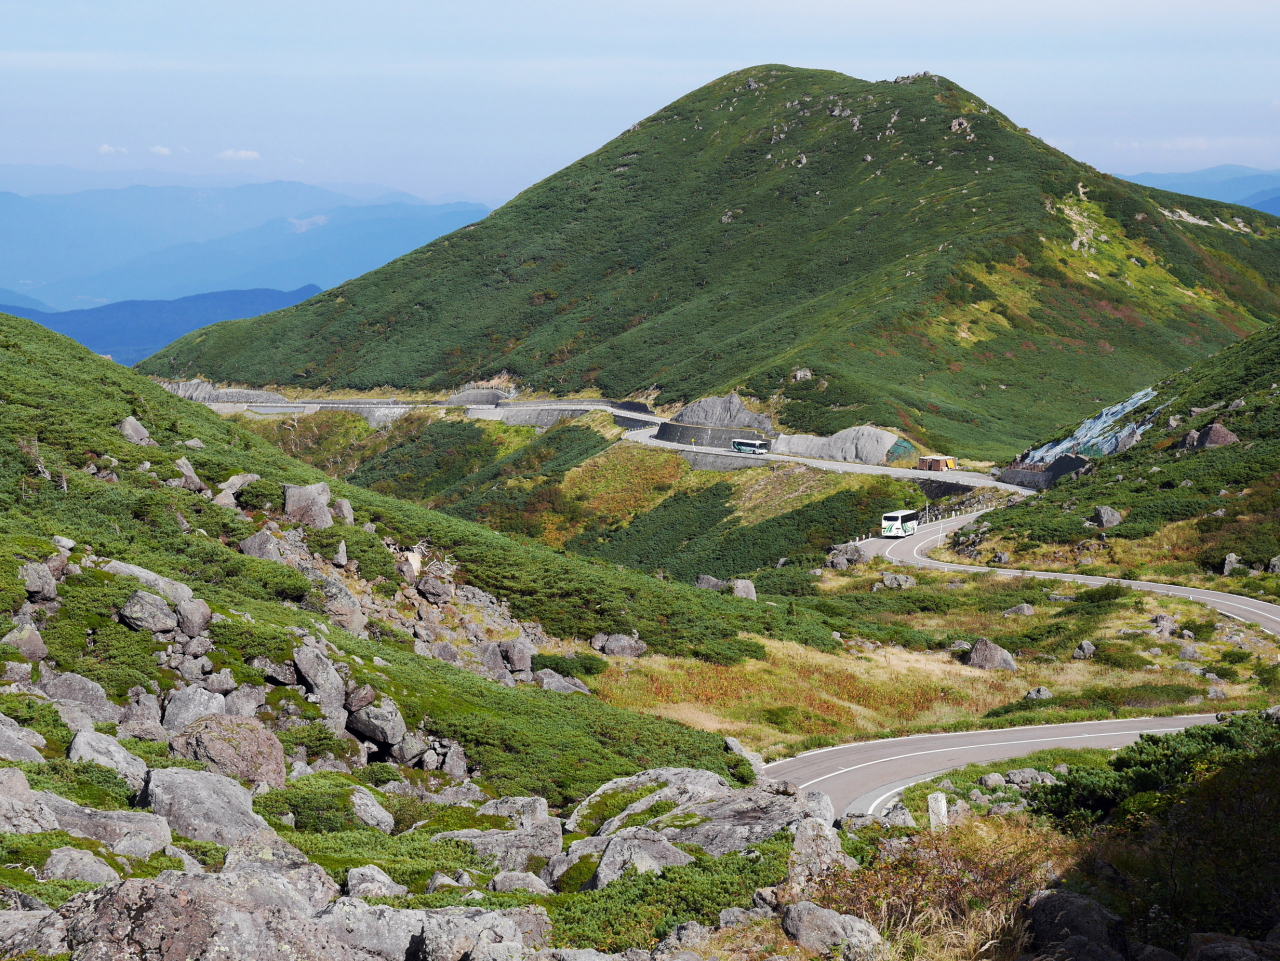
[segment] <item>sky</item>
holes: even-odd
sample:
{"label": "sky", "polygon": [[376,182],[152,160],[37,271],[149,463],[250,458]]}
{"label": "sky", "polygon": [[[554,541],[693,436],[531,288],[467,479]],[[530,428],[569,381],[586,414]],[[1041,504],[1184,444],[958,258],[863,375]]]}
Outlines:
{"label": "sky", "polygon": [[434,200],[470,199],[496,206],[669,102],[731,70],[767,63],[830,69],[873,81],[929,69],[974,92],[1053,145],[1109,173],[1186,171],[1226,163],[1280,169],[1280,2],[1085,0],[1074,3],[855,0],[645,0],[633,3],[523,0],[236,2],[0,2],[0,164],[51,164],[97,171],[149,170],[246,182],[286,178],[314,183],[378,183]]}

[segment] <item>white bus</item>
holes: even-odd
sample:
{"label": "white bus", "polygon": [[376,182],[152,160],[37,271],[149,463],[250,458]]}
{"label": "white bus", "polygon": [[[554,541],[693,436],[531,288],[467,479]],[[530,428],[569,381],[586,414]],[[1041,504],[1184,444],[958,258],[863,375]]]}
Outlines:
{"label": "white bus", "polygon": [[919,515],[917,511],[911,509],[882,514],[882,537],[904,537],[912,535],[916,532]]}
{"label": "white bus", "polygon": [[762,455],[769,451],[769,445],[767,441],[759,441],[744,439],[735,439],[730,442],[734,452],[749,454]]}

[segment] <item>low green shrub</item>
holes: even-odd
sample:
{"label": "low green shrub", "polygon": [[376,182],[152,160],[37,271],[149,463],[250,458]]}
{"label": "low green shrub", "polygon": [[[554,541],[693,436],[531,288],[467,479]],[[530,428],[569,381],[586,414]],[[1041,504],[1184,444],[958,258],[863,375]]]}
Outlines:
{"label": "low green shrub", "polygon": [[603,658],[589,653],[580,653],[573,656],[565,656],[550,654],[538,654],[533,656],[531,669],[535,672],[546,669],[550,669],[563,676],[582,677],[602,674],[608,667],[608,662]]}
{"label": "low green shrub", "polygon": [[0,766],[19,767],[24,773],[32,789],[36,791],[47,790],[82,805],[104,810],[128,810],[134,792],[116,771],[88,761],[73,762],[65,758],[55,758],[43,763],[0,761]]}

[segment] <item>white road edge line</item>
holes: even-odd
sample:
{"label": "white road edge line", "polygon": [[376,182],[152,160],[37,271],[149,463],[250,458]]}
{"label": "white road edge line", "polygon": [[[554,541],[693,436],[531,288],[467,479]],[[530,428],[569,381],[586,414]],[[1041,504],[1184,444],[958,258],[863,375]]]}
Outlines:
{"label": "white road edge line", "polygon": [[[972,745],[973,748],[986,748],[1039,743],[1043,742],[1114,736],[1139,735],[1145,733],[1156,733],[1161,734],[1178,732],[1186,728],[1168,728],[1170,729],[1129,731],[1101,732],[1094,734],[1074,734],[1055,737],[1017,740],[1013,741],[984,743]],[[877,759],[834,771],[798,785],[802,789],[826,779],[876,764],[896,760],[955,750],[955,748],[947,747]]]}

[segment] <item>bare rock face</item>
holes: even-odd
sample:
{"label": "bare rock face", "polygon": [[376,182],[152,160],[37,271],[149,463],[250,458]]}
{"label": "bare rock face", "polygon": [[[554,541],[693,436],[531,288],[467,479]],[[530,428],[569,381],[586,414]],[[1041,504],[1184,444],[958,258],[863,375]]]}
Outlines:
{"label": "bare rock face", "polygon": [[397,883],[378,867],[373,864],[351,869],[348,873],[346,885],[348,896],[356,898],[373,898],[398,897],[408,893],[408,887]]}
{"label": "bare rock face", "polygon": [[261,559],[279,562],[284,562],[284,557],[276,538],[268,531],[262,530],[240,542],[239,546],[241,553]]}
{"label": "bare rock face", "polygon": [[278,790],[285,786],[287,774],[283,749],[276,735],[266,729],[256,717],[241,717],[222,715],[211,715],[196,720],[171,739],[170,748],[174,755],[191,760],[204,762],[208,770],[237,780],[267,785]]}
{"label": "bare rock face", "polygon": [[656,768],[612,780],[604,784],[582,801],[565,822],[565,829],[574,833],[592,830],[593,826],[586,820],[590,815],[590,810],[608,795],[631,792],[657,785],[659,789],[641,798],[598,827],[597,834],[606,835],[618,829],[634,815],[662,801],[678,805],[727,797],[734,792],[729,782],[719,775],[701,769],[685,768]]}
{"label": "bare rock face", "polygon": [[235,781],[215,773],[175,768],[150,770],[141,803],[148,805],[182,835],[196,840],[213,841],[224,845],[231,844],[267,826],[264,820],[252,811],[251,793]]}
{"label": "bare rock face", "polygon": [[119,611],[119,618],[129,627],[136,631],[159,633],[174,631],[178,626],[178,618],[162,597],[143,591],[136,591]]}
{"label": "bare rock face", "polygon": [[588,889],[599,890],[621,877],[628,868],[633,868],[639,873],[661,873],[665,867],[691,863],[693,858],[673,845],[662,835],[652,830],[641,827],[625,828],[611,836],[602,851],[596,871],[587,884]]}
{"label": "bare rock face", "polygon": [[74,673],[56,674],[45,671],[37,687],[52,699],[76,702],[88,713],[94,722],[105,723],[118,723],[123,713],[122,709],[108,699],[103,688],[95,682]]}
{"label": "bare rock face", "polygon": [[869,426],[853,426],[828,437],[809,435],[781,435],[772,443],[772,449],[775,453],[862,464],[880,464],[884,463],[892,447],[898,440],[897,435],[885,430]]}
{"label": "bare rock face", "polygon": [[966,652],[962,660],[966,665],[985,670],[1000,670],[1017,671],[1017,666],[1012,656],[1009,652],[985,638],[979,638],[970,651]]}
{"label": "bare rock face", "polygon": [[711,427],[752,429],[766,432],[772,432],[772,424],[767,416],[749,411],[735,392],[723,397],[712,397],[700,399],[686,406],[672,418],[672,422],[680,424]]}
{"label": "bare rock face", "polygon": [[291,521],[316,529],[324,529],[333,525],[332,515],[329,509],[330,491],[327,483],[321,482],[306,486],[284,485],[284,512]]}
{"label": "bare rock face", "polygon": [[72,762],[86,760],[116,770],[134,792],[141,790],[146,778],[147,768],[145,761],[128,751],[113,737],[94,731],[83,731],[76,734],[69,747],[68,756]]}
{"label": "bare rock face", "polygon": [[427,910],[401,910],[365,904],[362,900],[347,897],[336,900],[316,916],[315,920],[337,939],[385,961],[404,961],[408,958],[426,961],[480,961],[516,960],[545,946],[549,925],[544,910],[536,906],[496,911],[481,908],[457,907]]}
{"label": "bare rock face", "polygon": [[164,709],[163,727],[170,735],[177,734],[202,717],[225,714],[225,700],[223,695],[208,691],[198,687],[191,686],[176,692],[168,700]]}

